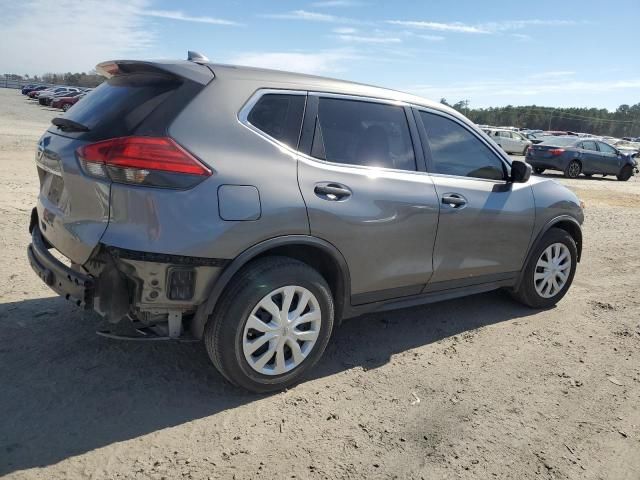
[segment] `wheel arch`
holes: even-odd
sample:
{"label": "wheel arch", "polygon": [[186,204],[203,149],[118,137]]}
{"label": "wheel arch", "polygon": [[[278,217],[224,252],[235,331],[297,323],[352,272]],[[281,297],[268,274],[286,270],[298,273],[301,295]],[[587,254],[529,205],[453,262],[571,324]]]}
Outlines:
{"label": "wheel arch", "polygon": [[577,262],[580,262],[582,250],[582,230],[579,222],[573,217],[569,215],[561,215],[563,216],[556,217],[547,222],[538,234],[530,246],[526,256],[525,261],[521,270],[521,273],[515,286],[516,291],[520,286],[524,272],[536,247],[547,232],[552,228],[558,228],[564,230],[573,238],[576,243],[577,253]]}
{"label": "wheel arch", "polygon": [[254,260],[268,256],[285,256],[299,260],[317,270],[325,279],[331,288],[334,299],[336,324],[340,322],[343,312],[349,307],[350,297],[350,276],[348,266],[343,256],[335,246],[328,242],[317,237],[306,235],[287,235],[266,240],[246,249],[227,266],[216,280],[208,296],[207,300],[200,305],[192,321],[190,329],[193,336],[198,339],[202,338],[205,326],[231,280],[241,268]]}

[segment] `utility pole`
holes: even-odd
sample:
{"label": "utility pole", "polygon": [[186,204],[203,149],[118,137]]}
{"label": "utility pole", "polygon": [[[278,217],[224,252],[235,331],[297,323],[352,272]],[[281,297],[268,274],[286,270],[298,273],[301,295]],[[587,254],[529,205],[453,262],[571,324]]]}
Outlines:
{"label": "utility pole", "polygon": [[548,127],[548,131],[552,130],[551,129],[551,122],[553,114],[553,111],[551,111],[549,119]]}

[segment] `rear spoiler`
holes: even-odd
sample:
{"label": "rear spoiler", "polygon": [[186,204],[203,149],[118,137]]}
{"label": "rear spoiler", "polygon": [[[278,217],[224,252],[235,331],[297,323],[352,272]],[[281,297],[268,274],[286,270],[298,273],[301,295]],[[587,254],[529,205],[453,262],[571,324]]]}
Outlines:
{"label": "rear spoiler", "polygon": [[126,60],[113,60],[100,63],[96,67],[97,72],[107,78],[122,75],[137,73],[151,73],[168,75],[189,80],[202,85],[206,85],[216,77],[208,65],[189,61],[148,61]]}

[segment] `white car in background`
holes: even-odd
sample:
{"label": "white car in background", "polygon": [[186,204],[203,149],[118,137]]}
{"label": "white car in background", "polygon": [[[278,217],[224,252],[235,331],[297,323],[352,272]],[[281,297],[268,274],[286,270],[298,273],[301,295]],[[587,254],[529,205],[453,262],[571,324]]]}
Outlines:
{"label": "white car in background", "polygon": [[521,155],[525,155],[527,150],[532,144],[532,142],[518,132],[505,129],[484,129],[485,133],[491,137],[505,152]]}

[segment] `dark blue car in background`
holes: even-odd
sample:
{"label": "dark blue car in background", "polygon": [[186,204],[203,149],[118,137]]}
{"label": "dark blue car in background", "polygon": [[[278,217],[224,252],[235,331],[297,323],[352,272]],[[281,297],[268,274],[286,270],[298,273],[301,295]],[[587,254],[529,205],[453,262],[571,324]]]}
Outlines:
{"label": "dark blue car in background", "polygon": [[599,140],[581,137],[569,136],[560,136],[556,137],[549,137],[542,142],[531,146],[528,150],[526,156],[526,161],[533,167],[535,172],[539,174],[548,169],[562,171],[567,178],[577,178],[581,173],[588,177],[594,174],[615,175],[619,181],[627,181],[632,175],[638,171],[635,154],[624,153],[610,145]]}

